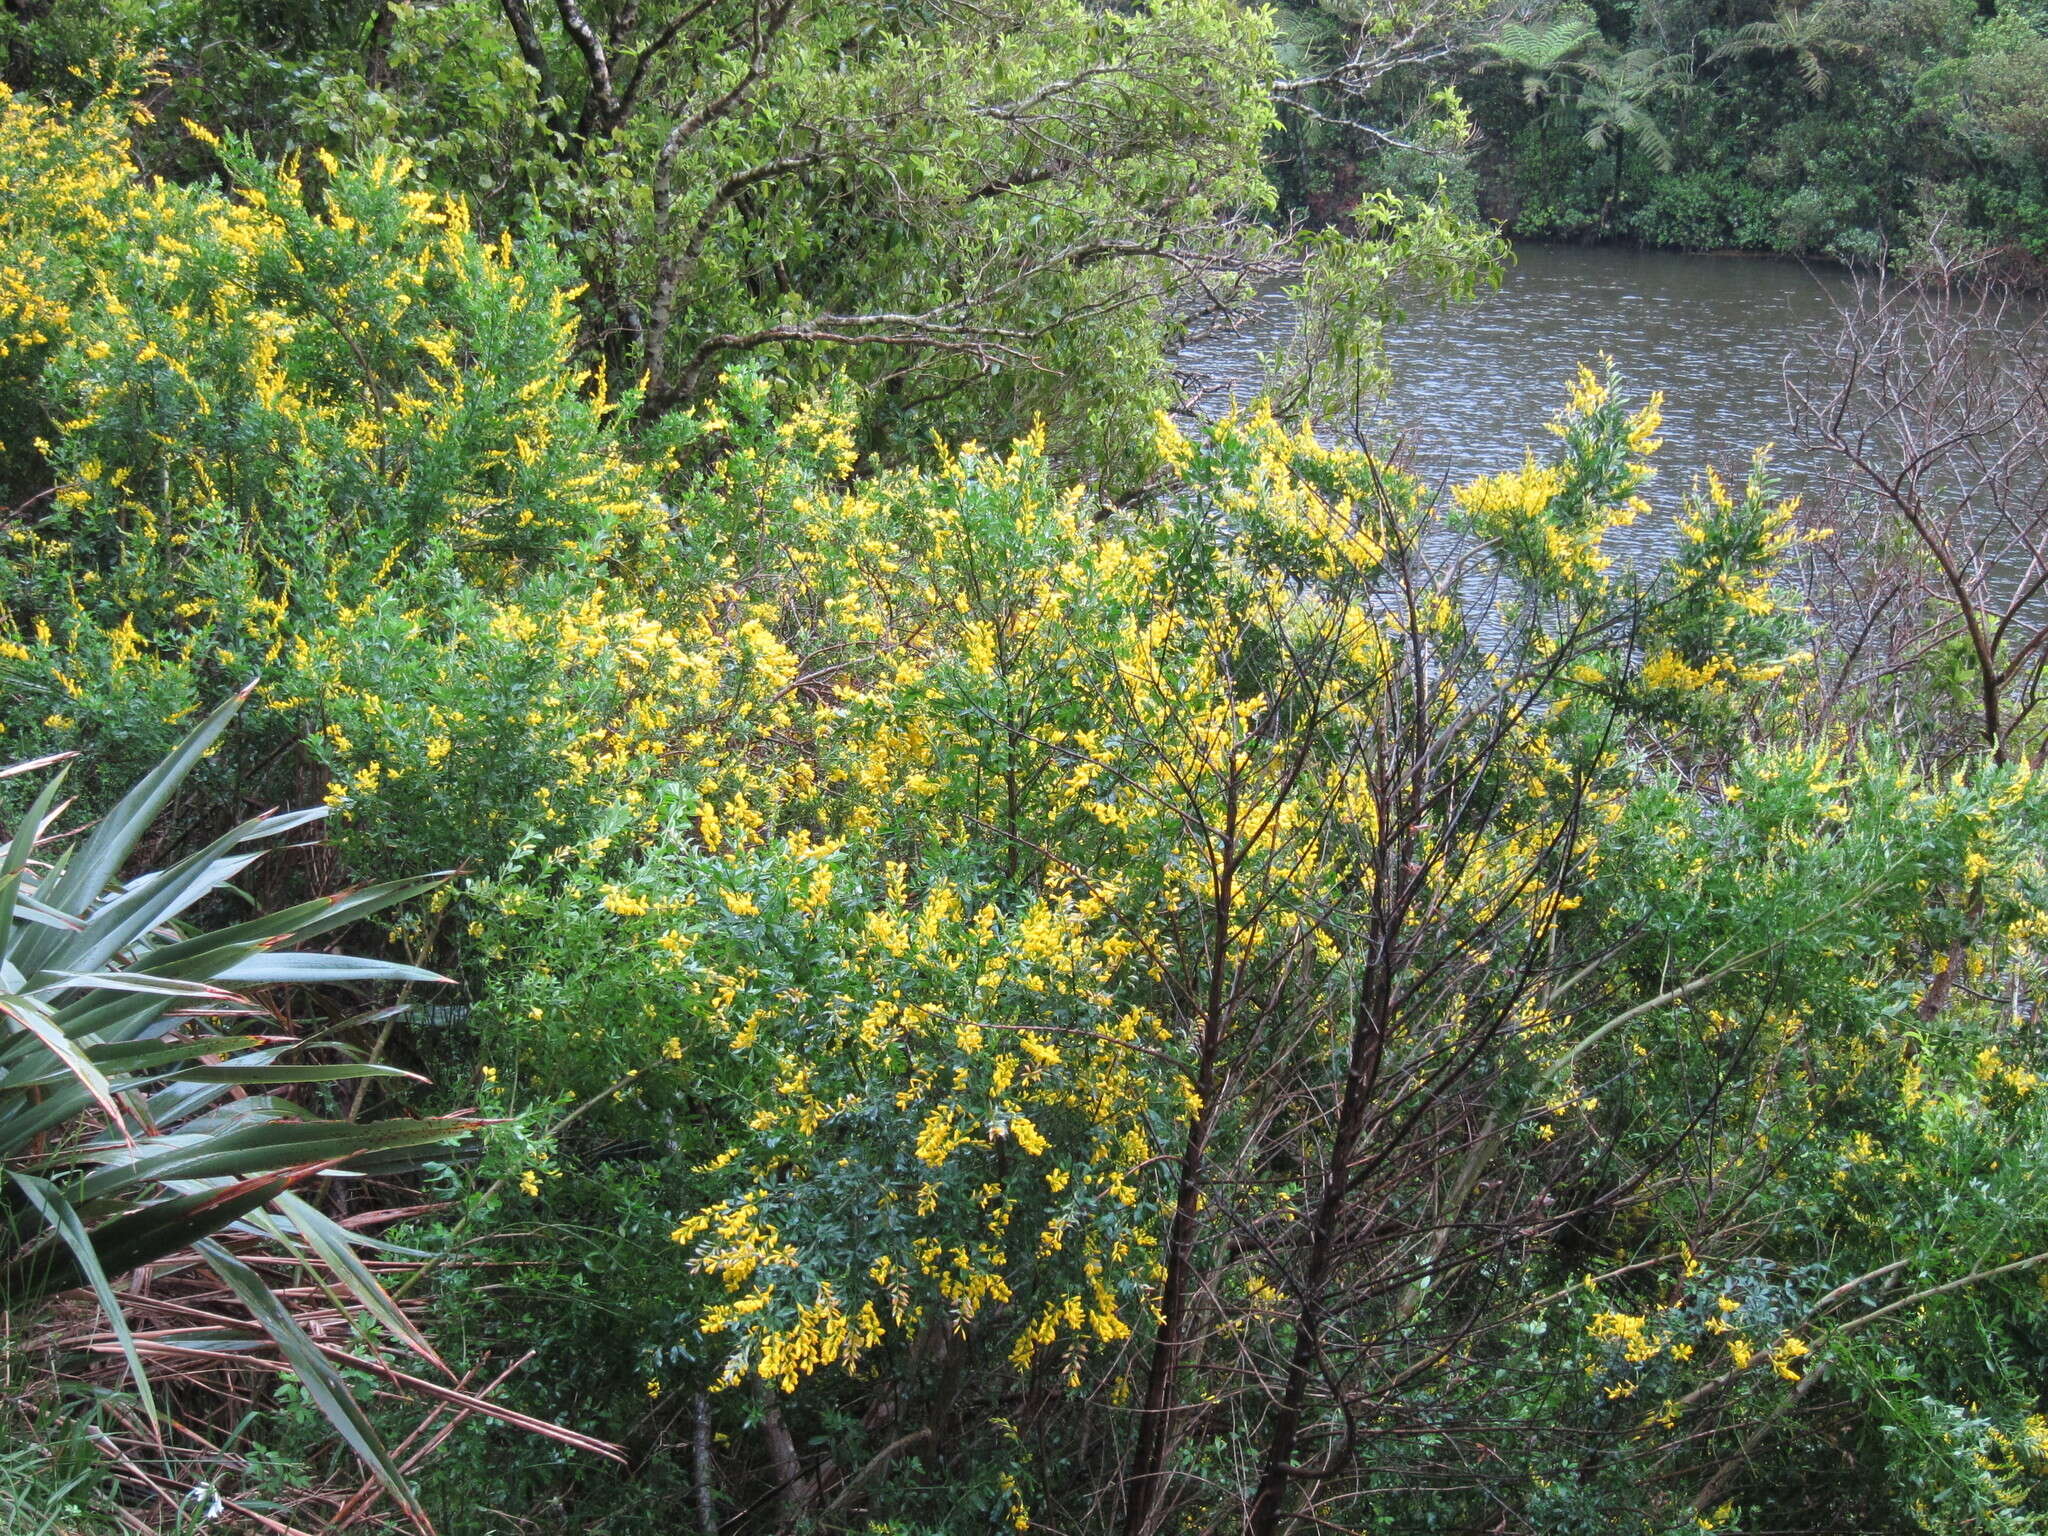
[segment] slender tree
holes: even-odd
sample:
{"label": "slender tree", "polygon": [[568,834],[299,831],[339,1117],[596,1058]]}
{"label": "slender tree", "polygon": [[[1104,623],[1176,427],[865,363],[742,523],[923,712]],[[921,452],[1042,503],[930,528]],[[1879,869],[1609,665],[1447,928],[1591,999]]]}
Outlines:
{"label": "slender tree", "polygon": [[1644,151],[1660,171],[1668,173],[1675,164],[1675,151],[1653,112],[1656,101],[1690,89],[1691,60],[1688,55],[1663,53],[1651,48],[1636,48],[1592,58],[1585,66],[1585,81],[1576,99],[1576,107],[1585,119],[1584,142],[1595,152],[1612,149],[1612,185],[1602,223],[1610,223],[1620,209],[1626,152],[1632,142]]}

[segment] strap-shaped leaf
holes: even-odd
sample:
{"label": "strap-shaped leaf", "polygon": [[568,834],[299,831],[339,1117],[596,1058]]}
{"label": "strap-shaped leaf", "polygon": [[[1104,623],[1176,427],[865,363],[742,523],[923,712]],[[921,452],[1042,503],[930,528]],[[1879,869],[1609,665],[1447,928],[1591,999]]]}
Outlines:
{"label": "strap-shaped leaf", "polygon": [[15,914],[20,894],[27,874],[26,870],[16,869],[0,875],[0,975],[6,976],[9,989],[20,990],[25,977],[13,956],[15,945]]}
{"label": "strap-shaped leaf", "polygon": [[32,1035],[38,1043],[61,1063],[93,1097],[115,1125],[122,1126],[123,1119],[107,1079],[76,1042],[67,1036],[44,1005],[35,999],[18,995],[0,996],[0,1013],[14,1020]]}
{"label": "strap-shaped leaf", "polygon": [[267,1228],[289,1228],[306,1241],[374,1317],[423,1359],[446,1371],[446,1366],[428,1340],[417,1330],[354,1250],[362,1240],[296,1195],[284,1194],[275,1203],[275,1215],[264,1219]]}
{"label": "strap-shaped leaf", "polygon": [[451,979],[429,970],[402,963],[314,951],[260,951],[218,973],[216,979],[242,985],[294,983],[311,984],[351,981],[405,981],[444,983]]}
{"label": "strap-shaped leaf", "polygon": [[213,1065],[184,1069],[175,1074],[178,1080],[199,1083],[244,1085],[316,1083],[376,1078],[403,1078],[425,1083],[425,1078],[400,1068],[375,1063],[324,1063],[320,1064],[238,1066],[233,1064]]}
{"label": "strap-shaped leaf", "polygon": [[[143,1107],[155,1124],[201,1134],[218,1134],[228,1129],[275,1121],[296,1122],[304,1118],[303,1108],[265,1093],[244,1090],[241,1097],[232,1097],[232,1085],[199,1084],[175,1079],[164,1082],[147,1096]],[[277,1060],[281,1050],[252,1053],[241,1060],[245,1065],[261,1065]]]}
{"label": "strap-shaped leaf", "polygon": [[433,1119],[384,1121],[365,1125],[323,1121],[267,1122],[219,1135],[194,1136],[189,1144],[154,1151],[148,1142],[133,1156],[124,1153],[85,1178],[73,1190],[73,1199],[81,1205],[157,1181],[249,1176],[307,1164],[346,1161],[365,1154],[453,1140],[475,1127],[476,1121]]}
{"label": "strap-shaped leaf", "polygon": [[288,812],[278,811],[266,812],[237,828],[237,841],[250,841],[278,836],[328,817],[331,809],[323,804]]}
{"label": "strap-shaped leaf", "polygon": [[[439,886],[443,878],[436,875],[413,881],[395,881],[314,901],[156,948],[128,973],[197,981],[218,981],[228,969],[255,955],[262,942],[283,936],[302,938],[326,932]],[[165,1011],[121,997],[88,997],[71,1000],[56,1013],[67,1035],[131,1039],[153,1025]]]}
{"label": "strap-shaped leaf", "polygon": [[[93,972],[141,936],[173,920],[235,878],[245,868],[263,856],[264,849],[236,855],[228,851],[241,845],[289,831],[327,815],[325,806],[287,813],[266,813],[236,826],[165,871],[152,873],[132,881],[114,899],[95,905],[72,941],[48,935],[24,948],[23,969],[39,969],[38,982],[53,971]],[[272,926],[276,934],[290,931]]]}
{"label": "strap-shaped leaf", "polygon": [[[261,851],[231,855],[234,838],[219,838],[166,870],[144,873],[113,892],[99,895],[76,910],[49,908],[61,921],[44,926],[58,930],[27,935],[17,941],[15,957],[23,969],[39,980],[42,972],[57,970],[94,971],[137,938],[201,900],[261,855]],[[57,881],[51,880],[38,890],[38,899]]]}
{"label": "strap-shaped leaf", "polygon": [[44,973],[49,979],[33,991],[40,992],[90,988],[95,990],[146,993],[153,995],[212,1002],[233,1003],[245,1001],[237,994],[202,982],[135,971],[99,971],[86,973],[62,972]]}
{"label": "strap-shaped leaf", "polygon": [[[31,1205],[41,1214],[69,1255],[77,1276],[67,1283],[49,1289],[68,1289],[82,1281],[91,1287],[123,1353],[143,1408],[153,1426],[158,1419],[149,1381],[124,1314],[91,1239],[75,1210],[52,1184],[26,1173],[13,1173],[9,1176]],[[10,1305],[32,1297],[17,1298],[8,1290]]]}
{"label": "strap-shaped leaf", "polygon": [[61,771],[46,783],[15,830],[0,857],[0,872],[11,873],[23,869],[54,818],[62,812],[55,799],[67,774]]}
{"label": "strap-shaped leaf", "polygon": [[170,921],[230,882],[262,856],[262,851],[223,855],[229,839],[218,840],[164,872],[132,883],[113,898],[82,913],[85,925],[75,933],[41,932],[22,945],[19,964],[36,986],[55,971],[93,972],[151,930]]}
{"label": "strap-shaped leaf", "polygon": [[217,948],[241,948],[249,951],[271,941],[300,934],[303,924],[317,917],[341,897],[312,900],[153,947],[138,968],[154,973],[190,975],[189,962]]}
{"label": "strap-shaped leaf", "polygon": [[[99,1223],[88,1232],[91,1261],[105,1276],[117,1276],[189,1249],[196,1240],[217,1233],[289,1189],[293,1181],[311,1176],[318,1169],[303,1169],[180,1194],[158,1200]],[[0,1294],[17,1306],[88,1283],[88,1266],[72,1252],[46,1244],[15,1259],[0,1274]],[[67,1204],[85,1234],[85,1213]]]}
{"label": "strap-shaped leaf", "polygon": [[92,1244],[106,1273],[118,1275],[189,1249],[197,1241],[217,1233],[286,1192],[293,1183],[313,1175],[318,1169],[304,1169],[286,1173],[273,1174],[159,1200],[104,1222],[91,1231]]}
{"label": "strap-shaped leaf", "polygon": [[[255,1037],[220,1037],[201,1043],[148,1040],[85,1046],[88,1057],[108,1075],[108,1081],[119,1093],[150,1092],[141,1119],[159,1130],[152,1145],[168,1146],[185,1144],[161,1133],[174,1130],[227,1092],[226,1086],[180,1083],[174,1074],[148,1073],[156,1058],[132,1053],[160,1052],[164,1061],[188,1060],[193,1056],[235,1051],[240,1065],[266,1065],[277,1059],[282,1047]],[[72,1075],[51,1070],[46,1052],[11,1069],[4,1085],[41,1087],[37,1096],[0,1095],[0,1156],[16,1155],[32,1138],[86,1113],[94,1101]],[[300,1113],[288,1105],[280,1117],[298,1119]],[[256,1052],[250,1047],[268,1044],[273,1048]],[[131,1054],[109,1058],[103,1054],[112,1051]],[[162,1085],[150,1093],[152,1080]]]}
{"label": "strap-shaped leaf", "polygon": [[338,1372],[300,1328],[258,1275],[217,1243],[207,1240],[195,1245],[213,1269],[228,1284],[284,1354],[311,1399],[346,1442],[408,1514],[424,1523],[424,1512],[420,1510],[403,1475]]}
{"label": "strap-shaped leaf", "polygon": [[[224,1038],[162,1046],[147,1041],[92,1050],[115,1094],[152,1093],[147,1109],[150,1123],[169,1130],[223,1096],[213,1089],[399,1078],[417,1082],[427,1081],[416,1074],[390,1065],[351,1062],[275,1065],[276,1050],[254,1051],[237,1061],[185,1066],[193,1057],[245,1051],[264,1042],[255,1037]],[[9,1155],[34,1136],[83,1112],[91,1101],[68,1072],[56,1068],[30,1076],[24,1067],[0,1080],[0,1155]],[[142,1053],[114,1063],[103,1054],[111,1049]],[[180,1094],[175,1091],[189,1086],[210,1090]],[[18,1098],[30,1090],[41,1090],[36,1099]]]}
{"label": "strap-shaped leaf", "polygon": [[153,949],[137,969],[150,973],[202,978],[214,974],[197,962],[214,951],[240,947],[246,953],[268,941],[288,936],[301,941],[355,921],[385,907],[423,894],[444,882],[446,876],[436,875],[388,882],[313,900]]}
{"label": "strap-shaped leaf", "polygon": [[323,901],[324,909],[311,917],[301,919],[289,930],[297,941],[304,941],[356,921],[388,906],[408,901],[432,891],[446,883],[450,874],[446,871],[390,881],[339,893]]}
{"label": "strap-shaped leaf", "polygon": [[[32,864],[63,804],[55,774],[9,841],[0,842],[0,1158],[47,1154],[41,1138],[58,1130],[67,1177],[61,1185],[23,1173],[15,1179],[46,1232],[0,1271],[0,1300],[25,1300],[90,1284],[106,1310],[146,1400],[141,1361],[108,1277],[172,1254],[196,1250],[241,1298],[336,1430],[424,1528],[425,1518],[340,1375],[257,1274],[211,1238],[236,1223],[263,1228],[291,1254],[336,1276],[365,1312],[425,1359],[440,1363],[355,1250],[368,1245],[289,1192],[295,1181],[414,1163],[417,1149],[459,1139],[478,1122],[446,1119],[357,1124],[311,1120],[270,1087],[414,1074],[350,1058],[293,1066],[277,1060],[289,1043],[255,1033],[178,1039],[180,1019],[263,1012],[236,985],[445,981],[432,971],[375,958],[317,953],[305,941],[435,888],[444,876],[386,882],[178,939],[166,927],[239,875],[267,845],[321,819],[325,807],[255,817],[166,868],[116,884],[138,841],[247,698],[248,689],[212,712],[94,826],[48,865]],[[224,1351],[248,1347],[247,1340],[221,1340]]]}
{"label": "strap-shaped leaf", "polygon": [[[267,1043],[263,1036],[207,1036],[189,1040],[166,1042],[149,1041],[96,1044],[83,1047],[86,1056],[107,1075],[108,1083],[118,1092],[128,1092],[161,1067],[172,1066],[203,1056],[235,1056]],[[0,1078],[0,1095],[48,1086],[65,1079],[69,1074],[47,1069],[37,1074],[24,1065]]]}
{"label": "strap-shaped leaf", "polygon": [[[256,1089],[240,1095],[230,1095],[223,1086],[173,1084],[159,1098],[167,1097],[171,1092],[188,1090],[210,1096],[210,1107],[186,1123],[177,1134],[183,1145],[194,1146],[249,1130],[304,1125],[308,1119],[304,1107],[284,1097]],[[343,1159],[333,1158],[322,1163],[327,1168],[339,1167]],[[107,1143],[100,1143],[96,1150],[112,1154],[116,1151]],[[334,1125],[346,1122],[324,1121],[314,1123]]]}
{"label": "strap-shaped leaf", "polygon": [[41,902],[28,888],[25,880],[17,890],[15,916],[25,921],[43,927],[74,933],[82,930],[84,925],[79,919],[56,911]]}
{"label": "strap-shaped leaf", "polygon": [[0,1120],[0,1156],[11,1158],[22,1157],[32,1146],[36,1138],[92,1110],[95,1102],[89,1093],[67,1074],[39,1098],[27,1097],[12,1099],[8,1110]]}
{"label": "strap-shaped leaf", "polygon": [[26,871],[14,870],[0,875],[0,991],[23,991],[26,977],[10,956],[13,947],[15,912],[20,891]]}
{"label": "strap-shaped leaf", "polygon": [[78,754],[73,750],[66,750],[0,767],[0,780],[23,775],[69,760]]}
{"label": "strap-shaped leaf", "polygon": [[62,875],[41,895],[52,907],[78,915],[83,913],[108,885],[133,847],[185,777],[224,730],[255,687],[254,681],[207,715],[181,743],[134,786],[95,828],[90,838],[67,859]]}
{"label": "strap-shaped leaf", "polygon": [[[131,1041],[154,1031],[158,1023],[174,1013],[191,1011],[155,994],[107,991],[73,999],[53,1011],[65,1033],[73,1038],[95,1042]],[[201,975],[174,979],[200,979],[253,952],[250,946],[234,946],[224,955],[214,956],[190,967]],[[254,1003],[217,1003],[204,1009],[208,1017],[218,1018],[231,1014],[264,1019],[269,1013]]]}

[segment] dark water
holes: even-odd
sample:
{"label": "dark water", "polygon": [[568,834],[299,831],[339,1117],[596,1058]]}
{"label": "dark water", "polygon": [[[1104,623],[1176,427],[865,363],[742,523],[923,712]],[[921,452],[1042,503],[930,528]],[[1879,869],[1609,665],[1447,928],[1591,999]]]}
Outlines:
{"label": "dark water", "polygon": [[[1519,467],[1526,447],[1541,456],[1553,440],[1544,428],[1579,365],[1609,354],[1637,400],[1656,390],[1664,393],[1664,441],[1650,498],[1660,513],[1675,510],[1678,495],[1707,465],[1738,482],[1755,447],[1776,443],[1773,460],[1785,492],[1801,490],[1806,465],[1791,445],[1784,377],[1824,378],[1829,371],[1835,327],[1831,301],[1845,295],[1847,280],[1836,270],[1811,271],[1792,261],[1605,249],[1522,246],[1499,291],[1444,312],[1419,313],[1388,337],[1397,381],[1384,423],[1400,436],[1416,468],[1454,481]],[[1251,327],[1189,359],[1250,396],[1259,388],[1259,355],[1279,351],[1292,327],[1291,305],[1277,294]],[[1630,539],[1661,544],[1660,517],[1612,536],[1618,552]]]}

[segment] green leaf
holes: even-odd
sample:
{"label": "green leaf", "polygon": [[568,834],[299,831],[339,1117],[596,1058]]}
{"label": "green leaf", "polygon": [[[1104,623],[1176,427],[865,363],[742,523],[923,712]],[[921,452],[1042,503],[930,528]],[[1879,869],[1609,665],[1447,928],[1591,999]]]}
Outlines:
{"label": "green leaf", "polygon": [[427,1081],[417,1074],[386,1065],[366,1063],[340,1063],[311,1065],[239,1066],[231,1064],[197,1067],[177,1072],[178,1081],[205,1083],[243,1084],[287,1084],[340,1081],[368,1078],[403,1078],[418,1082]]}
{"label": "green leaf", "polygon": [[[86,1056],[107,1075],[109,1083],[125,1093],[154,1069],[208,1055],[230,1056],[252,1050],[266,1043],[262,1036],[209,1036],[187,1041],[139,1041],[95,1044],[84,1047]],[[0,1093],[16,1092],[71,1080],[68,1073],[58,1070],[33,1071],[33,1063],[25,1063],[0,1078]]]}
{"label": "green leaf", "polygon": [[[93,1260],[104,1275],[116,1276],[190,1248],[196,1240],[212,1235],[288,1190],[293,1181],[311,1176],[318,1168],[268,1175],[227,1186],[210,1188],[155,1201],[101,1223],[89,1231]],[[0,1296],[16,1307],[88,1283],[90,1271],[76,1256],[41,1247],[19,1255],[0,1272]]]}
{"label": "green leaf", "polygon": [[36,1000],[18,995],[0,995],[0,1012],[19,1023],[47,1050],[54,1055],[92,1096],[117,1127],[123,1126],[124,1122],[108,1081],[77,1044],[64,1033],[46,1007]]}
{"label": "green leaf", "polygon": [[32,853],[50,823],[59,812],[54,800],[66,776],[61,772],[49,781],[39,793],[5,848],[4,859],[0,859],[0,872],[11,873],[25,868]]}
{"label": "green leaf", "polygon": [[101,893],[182,780],[224,730],[255,687],[254,681],[210,713],[178,746],[135,785],[105,817],[85,844],[66,861],[62,874],[42,896],[53,908],[81,914]]}
{"label": "green leaf", "polygon": [[231,1003],[244,1001],[238,994],[200,982],[136,971],[124,972],[45,972],[54,979],[33,990],[41,992],[87,987],[99,990],[145,993],[162,996]]}
{"label": "green leaf", "polygon": [[366,980],[444,983],[451,979],[413,965],[311,951],[261,951],[216,973],[216,979],[248,985],[289,983],[308,984]]}
{"label": "green leaf", "polygon": [[341,1376],[254,1271],[209,1239],[194,1245],[210,1265],[233,1290],[282,1351],[310,1398],[351,1448],[410,1516],[423,1516],[404,1477]]}
{"label": "green leaf", "polygon": [[265,941],[288,935],[302,941],[364,917],[384,907],[424,893],[443,883],[446,876],[435,875],[389,882],[310,901],[154,949],[138,969],[153,974],[172,974],[189,977],[216,973],[191,963],[220,949],[240,946],[245,954]]}
{"label": "green leaf", "polygon": [[85,925],[70,937],[43,935],[24,947],[21,964],[36,984],[53,971],[93,972],[141,936],[167,922],[230,882],[262,856],[261,852],[222,856],[235,839],[229,834],[165,871],[138,878],[110,899],[79,914]]}
{"label": "green leaf", "polygon": [[322,1121],[266,1122],[223,1134],[194,1137],[192,1144],[151,1151],[147,1142],[140,1156],[126,1157],[87,1176],[74,1190],[74,1198],[82,1205],[152,1181],[247,1176],[315,1163],[342,1163],[364,1154],[449,1141],[475,1128],[476,1121],[436,1119],[389,1121],[364,1125]]}
{"label": "green leaf", "polygon": [[410,1322],[374,1275],[355,1253],[358,1238],[296,1195],[285,1194],[275,1202],[280,1224],[288,1222],[315,1250],[371,1314],[422,1358],[445,1371],[446,1366],[429,1342]]}
{"label": "green leaf", "polygon": [[52,1184],[26,1173],[10,1173],[10,1178],[47,1222],[69,1252],[79,1274],[90,1285],[122,1351],[145,1413],[153,1426],[157,1423],[157,1413],[148,1379],[122,1309],[101,1264],[93,1242],[75,1210]]}
{"label": "green leaf", "polygon": [[214,1234],[285,1193],[294,1182],[312,1176],[318,1169],[304,1169],[264,1176],[161,1200],[103,1223],[91,1234],[101,1262],[110,1273],[123,1273],[190,1248],[196,1241]]}

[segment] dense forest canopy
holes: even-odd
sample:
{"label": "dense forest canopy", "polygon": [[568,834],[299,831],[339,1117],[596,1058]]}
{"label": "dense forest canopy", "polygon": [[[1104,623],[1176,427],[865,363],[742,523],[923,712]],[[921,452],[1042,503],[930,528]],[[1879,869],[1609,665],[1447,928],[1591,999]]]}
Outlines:
{"label": "dense forest canopy", "polygon": [[[1989,1533],[2048,1531],[2048,1050],[2039,1019],[2047,913],[2047,353],[2037,304],[2003,286],[2039,255],[2043,20],[2008,4],[1511,11],[1459,0],[1250,8],[1230,0],[463,0],[367,3],[9,0],[0,16],[0,745],[0,1170],[6,1174],[0,1522],[13,1531],[962,1532]],[[1896,256],[1845,317],[1836,375],[1793,402],[1825,472],[1801,507],[1760,451],[1743,476],[1672,461],[1630,358],[1559,358],[1521,467],[1440,487],[1348,421],[1386,380],[1385,328],[1498,280],[1499,213],[1519,231]],[[1195,412],[1185,348],[1284,282],[1300,322],[1255,399]]]}
{"label": "dense forest canopy", "polygon": [[[1443,29],[1447,58],[1394,70],[1378,90],[1374,113],[1355,127],[1352,113],[1288,113],[1280,182],[1292,199],[1334,214],[1374,185],[1419,186],[1445,169],[1427,142],[1386,129],[1430,87],[1454,82],[1481,133],[1449,174],[1470,202],[1527,239],[1617,238],[1691,249],[1750,248],[1860,262],[1996,256],[2033,282],[2048,254],[2048,12],[2029,0],[1820,0],[1772,5],[1756,0],[1570,0],[1559,5],[1496,10],[1462,35]],[[1325,8],[1305,5],[1289,30],[1315,36],[1330,25]]]}

